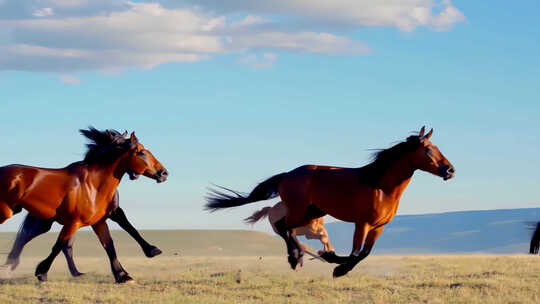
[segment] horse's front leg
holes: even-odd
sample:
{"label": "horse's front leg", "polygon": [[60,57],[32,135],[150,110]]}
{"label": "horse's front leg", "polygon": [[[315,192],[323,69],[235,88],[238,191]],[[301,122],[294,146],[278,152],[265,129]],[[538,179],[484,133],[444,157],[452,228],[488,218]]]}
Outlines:
{"label": "horse's front leg", "polygon": [[113,240],[112,240],[108,226],[105,221],[107,219],[104,219],[91,226],[98,237],[100,242],[104,248],[109,258],[113,274],[117,283],[124,283],[133,280],[129,275],[123,268],[117,258],[116,252],[114,246]]}
{"label": "horse's front leg", "polygon": [[[342,265],[351,262],[355,258],[354,254],[359,252],[363,246],[369,231],[370,231],[371,227],[368,223],[355,223],[355,230],[353,240],[353,252],[348,256],[339,256],[333,251],[327,251],[323,252],[320,256],[325,260],[330,263],[334,263]],[[334,276],[336,276],[336,271],[334,271]],[[339,269],[346,269],[343,267]],[[341,275],[345,274],[346,273],[341,274]]]}
{"label": "horse's front leg", "polygon": [[367,224],[356,224],[354,240],[353,245],[353,250],[351,254],[346,262],[336,267],[333,272],[333,277],[338,277],[342,276],[346,274],[351,270],[362,260],[368,256],[371,251],[376,240],[382,231],[384,226],[379,227],[370,229],[372,227]]}
{"label": "horse's front leg", "polygon": [[73,257],[73,249],[74,237],[71,237],[62,249],[63,252],[67,262],[69,270],[72,275],[72,276],[77,277],[83,275],[84,273],[79,272],[75,264]]}
{"label": "horse's front leg", "polygon": [[35,272],[35,276],[41,281],[47,281],[47,273],[49,270],[53,261],[70,239],[80,227],[80,223],[76,222],[64,225],[55,244],[54,245],[50,254],[46,259],[39,263],[37,267]]}
{"label": "horse's front leg", "polygon": [[112,211],[109,218],[119,224],[121,228],[128,232],[132,238],[136,240],[147,257],[151,258],[162,253],[160,249],[148,243],[131,224],[128,220],[125,214],[121,208],[117,207],[116,209]]}

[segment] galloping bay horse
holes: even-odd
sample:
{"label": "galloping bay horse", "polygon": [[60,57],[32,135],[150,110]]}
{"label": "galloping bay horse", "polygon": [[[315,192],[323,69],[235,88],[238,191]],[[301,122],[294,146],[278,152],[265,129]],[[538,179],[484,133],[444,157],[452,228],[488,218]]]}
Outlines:
{"label": "galloping bay horse", "polygon": [[[318,253],[322,254],[327,251],[334,251],[334,248],[329,240],[328,234],[324,226],[324,217],[320,217],[311,220],[307,225],[293,229],[293,237],[305,235],[306,239],[317,239],[323,244],[323,250]],[[267,217],[275,233],[279,233],[275,225],[275,223],[286,215],[288,211],[287,208],[283,202],[279,202],[271,207],[265,207],[257,211],[244,220],[247,224],[253,224],[262,219]]]}
{"label": "galloping bay horse", "polygon": [[[14,271],[19,264],[20,256],[25,245],[36,237],[47,232],[51,229],[54,219],[40,219],[35,217],[30,214],[27,214],[16,236],[13,246],[9,253],[5,264],[0,267],[0,276],[8,276],[10,271]],[[114,221],[132,237],[135,239],[147,257],[151,258],[162,253],[160,249],[155,246],[148,243],[131,224],[127,218],[123,210],[119,205],[119,194],[117,190],[110,205],[118,206],[109,213],[108,218]],[[83,275],[77,268],[73,258],[73,246],[74,238],[72,236],[62,249],[64,255],[71,275],[75,277]]]}
{"label": "galloping bay horse", "polygon": [[384,226],[391,221],[396,213],[400,199],[415,171],[419,169],[441,177],[445,180],[452,178],[456,172],[453,166],[430,140],[433,130],[426,134],[423,126],[418,135],[408,137],[405,141],[385,150],[377,152],[372,163],[360,168],[342,168],[313,165],[305,165],[290,171],[273,176],[255,187],[249,195],[243,195],[231,189],[229,193],[213,190],[207,198],[206,209],[211,211],[243,205],[280,196],[288,211],[284,217],[275,223],[278,233],[286,242],[289,262],[292,269],[302,265],[303,252],[301,246],[294,237],[294,229],[305,225],[313,219],[328,214],[340,220],[355,223],[352,253],[348,256],[338,256],[332,251],[325,252],[321,257],[331,263],[340,264],[333,271],[334,277],[342,276],[352,270],[356,264],[368,256]]}
{"label": "galloping bay horse", "polygon": [[63,226],[49,256],[37,265],[35,275],[41,281],[47,280],[47,273],[54,259],[65,246],[80,227],[91,226],[107,253],[116,282],[123,283],[132,279],[118,261],[106,220],[117,206],[113,205],[116,189],[125,173],[133,180],[142,175],[153,179],[160,183],[167,179],[168,173],[161,163],[140,143],[134,133],[126,139],[127,132],[123,134],[108,130],[101,132],[91,127],[87,130],[80,130],[81,134],[90,140],[84,160],[73,163],[64,168],[56,169],[48,169],[19,165],[0,167],[0,224],[24,208],[34,217],[40,219],[52,219]]}

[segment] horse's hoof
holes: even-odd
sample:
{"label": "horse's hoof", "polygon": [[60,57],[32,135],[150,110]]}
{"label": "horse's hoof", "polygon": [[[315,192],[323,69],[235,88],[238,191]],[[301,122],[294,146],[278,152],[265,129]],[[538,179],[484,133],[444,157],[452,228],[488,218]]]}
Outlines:
{"label": "horse's hoof", "polygon": [[349,272],[350,270],[350,269],[347,265],[343,264],[341,265],[340,265],[335,268],[334,267],[333,276],[335,278],[343,276]]}
{"label": "horse's hoof", "polygon": [[154,246],[152,246],[148,249],[150,250],[145,250],[145,255],[149,258],[155,257],[156,256],[162,254],[162,251],[158,248]]}
{"label": "horse's hoof", "polygon": [[44,282],[48,281],[47,275],[46,273],[44,274],[37,274],[36,277],[40,282]]}
{"label": "horse's hoof", "polygon": [[295,270],[297,270],[303,267],[303,253],[301,253],[297,260],[297,266]]}
{"label": "horse's hoof", "polygon": [[9,266],[11,271],[15,270],[19,264],[20,260],[21,259],[10,259],[8,258],[6,262],[5,266]]}
{"label": "horse's hoof", "polygon": [[325,252],[319,253],[320,257],[329,263],[337,263],[336,254],[334,251],[323,251]]}
{"label": "horse's hoof", "polygon": [[123,275],[122,275],[118,278],[117,278],[116,282],[120,284],[129,283],[133,283],[135,282],[133,278],[127,274]]}
{"label": "horse's hoof", "polygon": [[71,275],[74,277],[79,277],[85,275],[85,273],[78,272]]}
{"label": "horse's hoof", "polygon": [[296,268],[298,264],[298,259],[291,255],[288,256],[288,261],[292,269],[292,270],[296,270]]}

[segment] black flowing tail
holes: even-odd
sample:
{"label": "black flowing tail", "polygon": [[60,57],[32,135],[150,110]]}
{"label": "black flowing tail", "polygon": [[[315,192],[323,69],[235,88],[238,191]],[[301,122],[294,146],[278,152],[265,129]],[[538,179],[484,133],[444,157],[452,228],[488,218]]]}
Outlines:
{"label": "black flowing tail", "polygon": [[539,253],[540,245],[540,222],[536,223],[536,228],[531,240],[530,245],[530,249],[529,253],[532,254],[537,254]]}
{"label": "black flowing tail", "polygon": [[37,236],[49,231],[53,223],[53,219],[38,219],[34,217],[30,214],[27,214],[24,220],[21,224],[17,233],[13,246],[8,255],[7,259],[6,264],[11,265],[11,270],[14,270],[18,265],[20,256],[25,245],[30,241]]}
{"label": "black flowing tail", "polygon": [[278,196],[278,187],[282,180],[286,177],[287,173],[281,173],[266,180],[255,187],[249,195],[243,195],[236,191],[222,187],[218,187],[229,192],[227,193],[214,189],[210,189],[210,192],[206,198],[207,202],[204,209],[213,212],[221,209],[240,206],[258,201],[270,199]]}

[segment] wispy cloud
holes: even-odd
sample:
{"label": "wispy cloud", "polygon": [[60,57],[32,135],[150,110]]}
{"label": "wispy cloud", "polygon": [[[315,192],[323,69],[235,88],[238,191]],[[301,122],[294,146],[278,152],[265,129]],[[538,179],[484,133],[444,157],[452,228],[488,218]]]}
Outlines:
{"label": "wispy cloud", "polygon": [[36,17],[46,17],[54,15],[54,12],[52,8],[40,8],[42,9],[38,9],[33,12],[32,15]]}
{"label": "wispy cloud", "polygon": [[60,77],[60,81],[63,83],[69,84],[73,84],[77,85],[81,83],[81,80],[78,78],[72,75],[61,75]]}
{"label": "wispy cloud", "polygon": [[237,61],[240,64],[248,65],[254,68],[261,69],[274,67],[273,66],[277,58],[277,55],[273,53],[264,53],[262,56],[254,54],[248,54],[244,56]]}
{"label": "wispy cloud", "polygon": [[455,24],[465,20],[464,14],[456,8],[450,0],[365,0],[274,0],[264,1],[242,0],[170,0],[161,2],[168,7],[184,7],[188,5],[193,5],[224,14],[239,13],[261,14],[267,16],[285,16],[289,25],[297,27],[326,28],[356,29],[367,26],[378,26],[395,27],[403,31],[409,32],[421,26],[432,28],[438,30],[448,30]]}
{"label": "wispy cloud", "polygon": [[[218,1],[207,0],[195,1],[161,1],[133,2],[118,0],[78,0],[74,1],[60,0],[7,0],[0,3],[0,28],[4,28],[4,34],[0,34],[0,70],[49,71],[68,73],[84,70],[120,70],[127,67],[151,68],[167,62],[191,62],[203,60],[217,54],[239,53],[243,54],[291,52],[327,55],[363,55],[370,52],[370,48],[363,42],[347,36],[347,30],[355,30],[367,26],[393,26],[403,31],[413,31],[416,27],[423,26],[438,30],[448,30],[456,23],[464,20],[464,15],[447,0],[440,2],[429,0],[378,1],[356,0],[325,1],[321,0],[290,0],[254,1],[242,0]],[[255,67],[271,67],[276,60],[255,55],[248,55],[242,60]]]}

